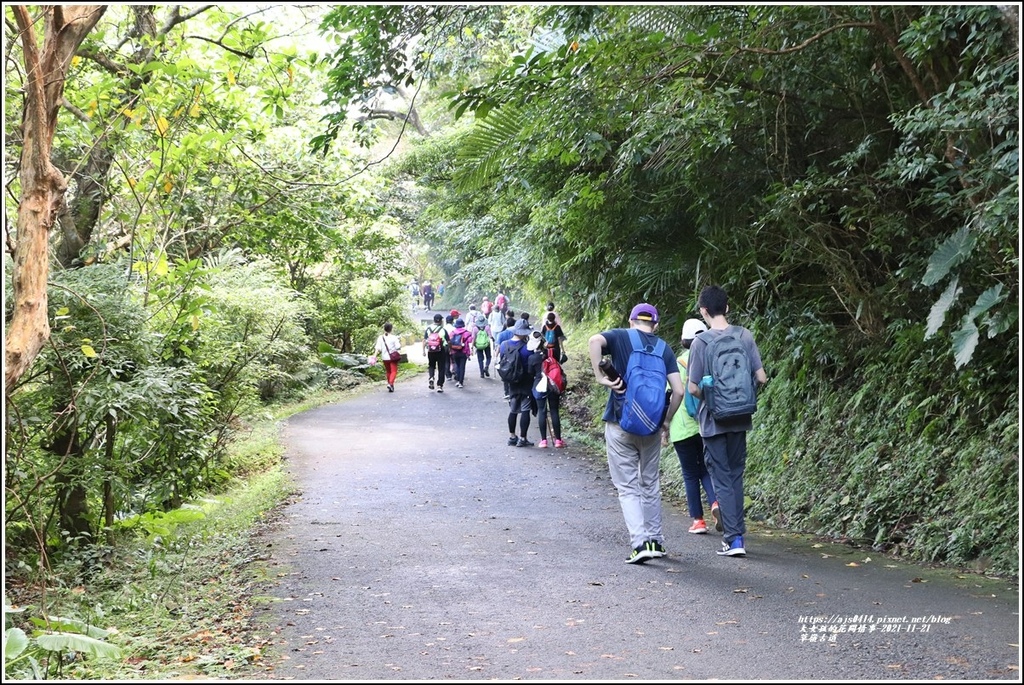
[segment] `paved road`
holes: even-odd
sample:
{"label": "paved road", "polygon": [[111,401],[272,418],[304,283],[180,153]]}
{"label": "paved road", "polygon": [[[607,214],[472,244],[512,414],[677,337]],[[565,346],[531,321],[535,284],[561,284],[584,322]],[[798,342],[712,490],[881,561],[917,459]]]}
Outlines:
{"label": "paved road", "polygon": [[311,680],[751,680],[924,679],[1020,680],[1020,605],[1017,583],[896,563],[877,554],[752,527],[744,559],[717,557],[718,538],[685,534],[689,521],[683,507],[667,506],[664,517],[669,555],[641,566],[624,564],[629,542],[604,461],[571,442],[568,450],[506,447],[506,408],[499,381],[470,374],[465,388],[429,393],[424,376],[398,382],[396,392],[388,394],[382,384],[348,400],[292,417],[286,430],[289,469],[303,490],[265,537],[276,582],[268,592],[277,598],[262,614],[277,643],[257,677]]}

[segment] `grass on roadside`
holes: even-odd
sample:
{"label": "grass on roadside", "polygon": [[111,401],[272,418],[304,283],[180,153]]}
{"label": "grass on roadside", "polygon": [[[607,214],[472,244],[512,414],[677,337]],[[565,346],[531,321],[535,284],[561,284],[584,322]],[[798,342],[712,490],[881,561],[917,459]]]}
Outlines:
{"label": "grass on roadside", "polygon": [[[293,404],[271,408],[257,420],[252,421],[230,447],[226,461],[237,478],[226,490],[192,502],[177,511],[147,516],[131,535],[122,535],[113,547],[91,548],[52,562],[46,574],[26,570],[5,576],[5,604],[13,605],[5,614],[5,628],[17,627],[25,632],[29,645],[17,660],[8,660],[5,642],[5,679],[56,679],[91,680],[240,678],[258,670],[265,641],[251,619],[259,578],[256,570],[263,551],[254,548],[255,533],[273,521],[279,506],[294,490],[282,466],[283,446],[279,438],[283,420],[299,412],[341,399],[346,393],[322,392]],[[52,637],[38,638],[40,629],[45,633],[74,633],[60,637],[61,650],[42,649],[55,644]],[[32,625],[50,616],[49,626]],[[101,636],[97,646],[88,635]],[[115,648],[117,655],[101,655]]]}

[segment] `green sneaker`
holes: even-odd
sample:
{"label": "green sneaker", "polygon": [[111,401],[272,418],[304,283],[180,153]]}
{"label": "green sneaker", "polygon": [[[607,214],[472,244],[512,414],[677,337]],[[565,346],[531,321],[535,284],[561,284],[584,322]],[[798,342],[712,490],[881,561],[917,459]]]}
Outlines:
{"label": "green sneaker", "polygon": [[655,540],[648,540],[645,544],[645,546],[652,558],[658,558],[665,557],[667,554],[666,550],[662,543]]}
{"label": "green sneaker", "polygon": [[652,557],[652,552],[647,548],[647,544],[645,542],[644,544],[632,550],[630,554],[625,561],[625,563],[632,564],[642,564]]}

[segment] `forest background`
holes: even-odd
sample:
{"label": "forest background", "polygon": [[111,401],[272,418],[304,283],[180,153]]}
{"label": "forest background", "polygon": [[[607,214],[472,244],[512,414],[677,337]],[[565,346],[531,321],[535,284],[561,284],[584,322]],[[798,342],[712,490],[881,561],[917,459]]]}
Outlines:
{"label": "forest background", "polygon": [[[650,300],[663,312],[662,334],[673,342],[704,284],[719,283],[730,293],[730,319],[754,330],[770,377],[750,437],[748,512],[774,525],[871,546],[880,552],[1010,576],[1019,573],[1019,21],[1015,5],[776,6],[488,5],[6,6],[4,129],[5,209],[5,668],[64,673],[60,653],[108,654],[110,636],[94,627],[97,603],[79,602],[80,617],[33,616],[38,631],[20,629],[32,612],[6,601],[12,588],[93,596],[103,570],[141,558],[151,579],[168,571],[178,528],[203,517],[203,501],[280,466],[275,449],[234,450],[259,419],[376,374],[364,361],[384,320],[415,339],[408,283],[446,280],[445,302],[465,304],[502,290],[532,313],[553,299],[581,359],[587,334],[621,324],[632,303]],[[570,396],[577,430],[595,430],[601,393],[581,382]]]}

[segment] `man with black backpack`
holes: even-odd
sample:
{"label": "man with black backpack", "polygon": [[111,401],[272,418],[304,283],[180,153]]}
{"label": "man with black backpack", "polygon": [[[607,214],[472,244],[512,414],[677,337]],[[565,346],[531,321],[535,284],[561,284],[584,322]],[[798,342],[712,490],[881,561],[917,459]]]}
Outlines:
{"label": "man with black backpack", "polygon": [[[597,382],[611,389],[603,416],[605,427],[604,433],[610,476],[615,486],[630,538],[631,550],[625,561],[631,565],[667,555],[662,532],[660,477],[661,433],[667,433],[669,425],[682,400],[684,392],[678,365],[672,348],[654,333],[658,323],[658,310],[652,304],[642,303],[635,306],[629,315],[629,328],[610,329],[589,338],[589,355]],[[616,373],[610,377],[602,363],[602,359],[608,353]],[[670,399],[666,407],[666,386],[671,388]]]}
{"label": "man with black backpack", "polygon": [[[531,336],[532,330],[526,321],[520,320],[511,331],[512,337],[500,344],[497,370],[500,377],[507,385],[509,393],[509,404],[508,427],[509,431],[508,446],[531,447],[534,443],[527,439],[527,434],[530,423],[533,402],[532,395],[532,378],[528,372],[528,361],[533,352],[527,347],[527,339]],[[519,436],[516,435],[517,417],[519,425]]]}
{"label": "man with black backpack", "polygon": [[727,294],[721,287],[713,285],[702,289],[698,301],[701,315],[710,329],[696,336],[691,346],[688,370],[688,391],[701,400],[697,418],[704,445],[705,462],[712,480],[719,506],[719,514],[723,537],[721,556],[745,556],[745,524],[743,478],[747,453],[746,434],[752,427],[752,415],[756,409],[757,391],[767,380],[758,348],[750,331],[744,327],[730,325],[727,320],[728,306]]}

